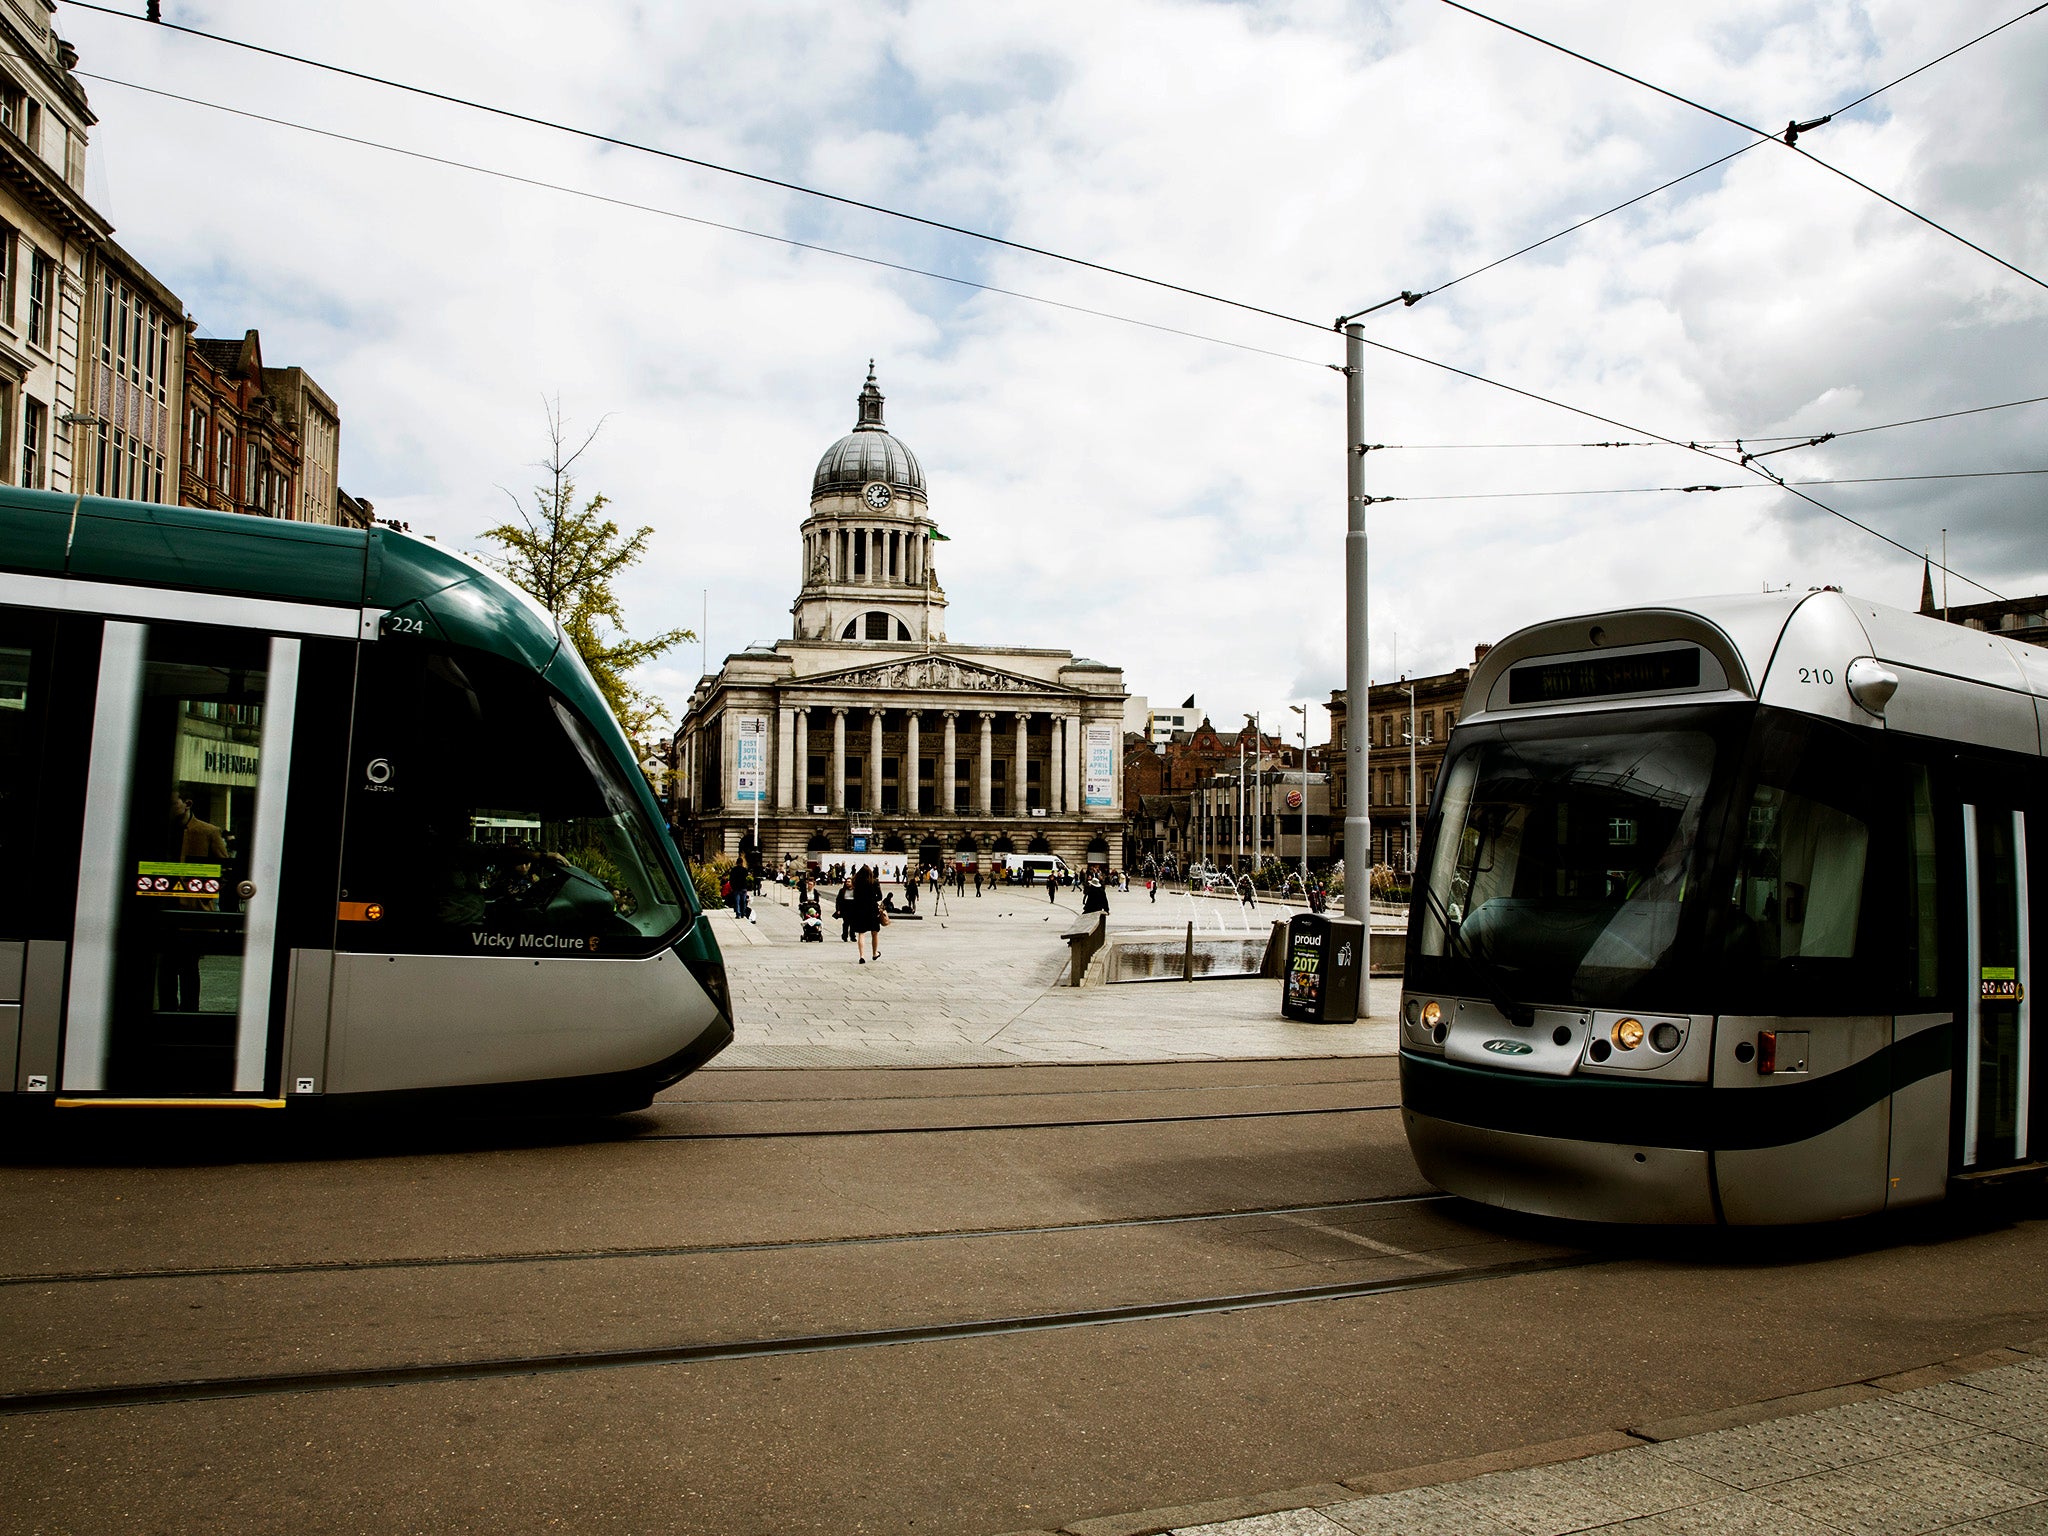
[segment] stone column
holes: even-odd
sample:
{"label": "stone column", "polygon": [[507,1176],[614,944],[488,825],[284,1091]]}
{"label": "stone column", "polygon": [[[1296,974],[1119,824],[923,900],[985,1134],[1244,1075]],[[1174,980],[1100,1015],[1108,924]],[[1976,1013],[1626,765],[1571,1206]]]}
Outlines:
{"label": "stone column", "polygon": [[921,810],[919,803],[919,780],[920,720],[917,710],[906,711],[905,756],[899,771],[899,795],[905,811],[914,814]]}
{"label": "stone column", "polygon": [[1068,814],[1080,814],[1083,810],[1085,735],[1085,722],[1079,714],[1067,717],[1066,727],[1066,759],[1067,763],[1066,808]]}
{"label": "stone column", "polygon": [[1045,795],[1046,808],[1052,815],[1062,814],[1064,807],[1064,717],[1055,714],[1048,717],[1048,744]]}
{"label": "stone column", "polygon": [[867,812],[871,818],[880,811],[882,776],[883,731],[883,710],[874,707],[870,712],[870,743],[866,776],[867,790],[865,797]]}
{"label": "stone column", "polygon": [[836,814],[845,811],[846,716],[848,711],[846,706],[834,706],[833,711],[833,736],[832,759],[828,789],[828,802],[831,812]]}
{"label": "stone column", "polygon": [[1016,719],[1015,755],[1012,770],[1014,781],[1012,792],[1012,815],[1023,816],[1027,814],[1028,752],[1029,738],[1028,731],[1030,716],[1028,711],[1017,711]]}
{"label": "stone column", "polygon": [[797,784],[793,761],[794,709],[785,706],[778,708],[775,717],[776,732],[772,747],[776,769],[776,805],[779,810],[788,811],[795,805],[797,796],[801,793],[801,786]]}
{"label": "stone column", "polygon": [[794,754],[795,804],[798,809],[808,812],[810,803],[808,785],[808,708],[794,711]]}
{"label": "stone column", "polygon": [[941,759],[937,766],[938,788],[938,809],[949,816],[956,812],[956,729],[957,710],[943,711],[943,750]]}
{"label": "stone column", "polygon": [[978,814],[985,816],[990,815],[992,775],[992,735],[994,711],[980,712],[979,763],[975,808]]}

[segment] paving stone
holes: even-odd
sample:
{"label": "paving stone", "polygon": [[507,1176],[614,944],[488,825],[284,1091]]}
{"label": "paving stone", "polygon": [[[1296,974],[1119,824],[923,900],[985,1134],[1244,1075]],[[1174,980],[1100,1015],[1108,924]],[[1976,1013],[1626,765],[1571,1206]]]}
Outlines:
{"label": "paving stone", "polygon": [[1779,1484],[1761,1491],[1761,1497],[1852,1536],[1915,1536],[2039,1501],[2039,1494],[1927,1452],[1914,1452]]}
{"label": "paving stone", "polygon": [[1739,1536],[1830,1536],[1831,1529],[1752,1493],[1735,1493],[1660,1514],[1634,1519],[1605,1529],[1600,1536]]}
{"label": "paving stone", "polygon": [[1176,1528],[1172,1536],[1346,1536],[1345,1529],[1313,1510],[1293,1510],[1198,1526]]}
{"label": "paving stone", "polygon": [[1558,1467],[1559,1474],[1619,1506],[1628,1517],[1649,1515],[1726,1496],[1727,1485],[1655,1455],[1649,1446],[1592,1457]]}
{"label": "paving stone", "polygon": [[1482,1516],[1527,1536],[1555,1536],[1617,1522],[1630,1512],[1569,1475],[1563,1467],[1547,1466],[1491,1474],[1451,1487],[1456,1497]]}
{"label": "paving stone", "polygon": [[1514,1536],[1514,1529],[1484,1517],[1454,1495],[1455,1485],[1441,1485],[1376,1495],[1354,1502],[1325,1506],[1318,1513],[1354,1536]]}
{"label": "paving stone", "polygon": [[1935,1447],[1931,1453],[2010,1483],[2039,1492],[2048,1492],[2048,1446],[2003,1435],[1985,1435]]}
{"label": "paving stone", "polygon": [[1949,1536],[2048,1536],[2048,1503],[2037,1503],[1953,1528]]}
{"label": "paving stone", "polygon": [[1903,1396],[1863,1402],[1658,1444],[1650,1451],[1683,1467],[1737,1489],[1749,1490],[1963,1437],[1955,1420],[1910,1405]]}
{"label": "paving stone", "polygon": [[2048,1429],[2048,1408],[2030,1401],[2027,1394],[1990,1391],[1977,1384],[1983,1377],[1972,1377],[1965,1380],[1940,1384],[1898,1394],[1897,1402],[1946,1417],[1971,1426],[2031,1438]]}

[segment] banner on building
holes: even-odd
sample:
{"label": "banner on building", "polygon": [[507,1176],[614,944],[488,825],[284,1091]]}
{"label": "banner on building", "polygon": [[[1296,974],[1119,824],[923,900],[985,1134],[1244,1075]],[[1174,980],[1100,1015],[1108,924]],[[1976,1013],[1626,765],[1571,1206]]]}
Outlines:
{"label": "banner on building", "polygon": [[767,759],[767,739],[768,719],[763,716],[741,716],[736,718],[735,762],[735,804],[750,806],[762,804],[765,800],[765,779]]}
{"label": "banner on building", "polygon": [[1114,803],[1114,777],[1116,762],[1116,726],[1111,723],[1089,723],[1085,729],[1084,808],[1111,808]]}

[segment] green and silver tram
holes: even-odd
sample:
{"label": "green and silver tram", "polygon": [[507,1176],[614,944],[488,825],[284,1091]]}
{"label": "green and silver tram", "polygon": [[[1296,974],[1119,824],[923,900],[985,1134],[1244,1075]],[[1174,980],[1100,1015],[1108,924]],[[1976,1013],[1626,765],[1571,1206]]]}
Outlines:
{"label": "green and silver tram", "polygon": [[629,748],[580,659],[542,608],[495,574],[424,539],[141,504],[0,489],[0,1058],[14,1107],[332,1105],[443,1091],[541,1106],[634,1108],[723,1049],[733,1031],[722,957]]}
{"label": "green and silver tram", "polygon": [[1407,1136],[1424,1174],[1445,1190],[1511,1209],[1599,1221],[1758,1224],[1834,1219],[1939,1199],[1957,1182],[2040,1166],[2048,1154],[2043,1027],[2031,993],[2031,961],[2048,881],[2047,651],[1827,591],[1608,612],[1533,626],[1496,645],[1475,669],[1435,794],[1410,918],[1399,1062]]}

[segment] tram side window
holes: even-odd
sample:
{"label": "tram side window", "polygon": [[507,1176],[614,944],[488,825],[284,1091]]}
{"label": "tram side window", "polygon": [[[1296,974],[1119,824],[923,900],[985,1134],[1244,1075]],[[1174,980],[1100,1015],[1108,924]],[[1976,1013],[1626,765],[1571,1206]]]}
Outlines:
{"label": "tram side window", "polygon": [[1766,717],[1759,722],[1753,784],[1740,821],[1729,900],[1731,960],[1777,1011],[1869,1007],[1884,1011],[1930,991],[1936,971],[1932,809],[1925,769],[1887,762],[1867,743],[1817,721]]}
{"label": "tram side window", "polygon": [[[28,647],[0,643],[0,863],[17,873],[32,868],[29,840],[37,824],[32,796],[38,755],[34,736],[39,727],[29,712],[32,652]],[[23,930],[16,925],[13,909],[26,889],[18,879],[9,883],[14,889],[0,893],[0,913],[6,913],[7,921],[0,934],[17,938]]]}
{"label": "tram side window", "polygon": [[595,733],[539,677],[502,659],[466,650],[385,642],[367,647],[358,690],[358,727],[343,874],[338,947],[351,950],[579,957],[649,953],[672,936],[686,912],[642,811]]}

